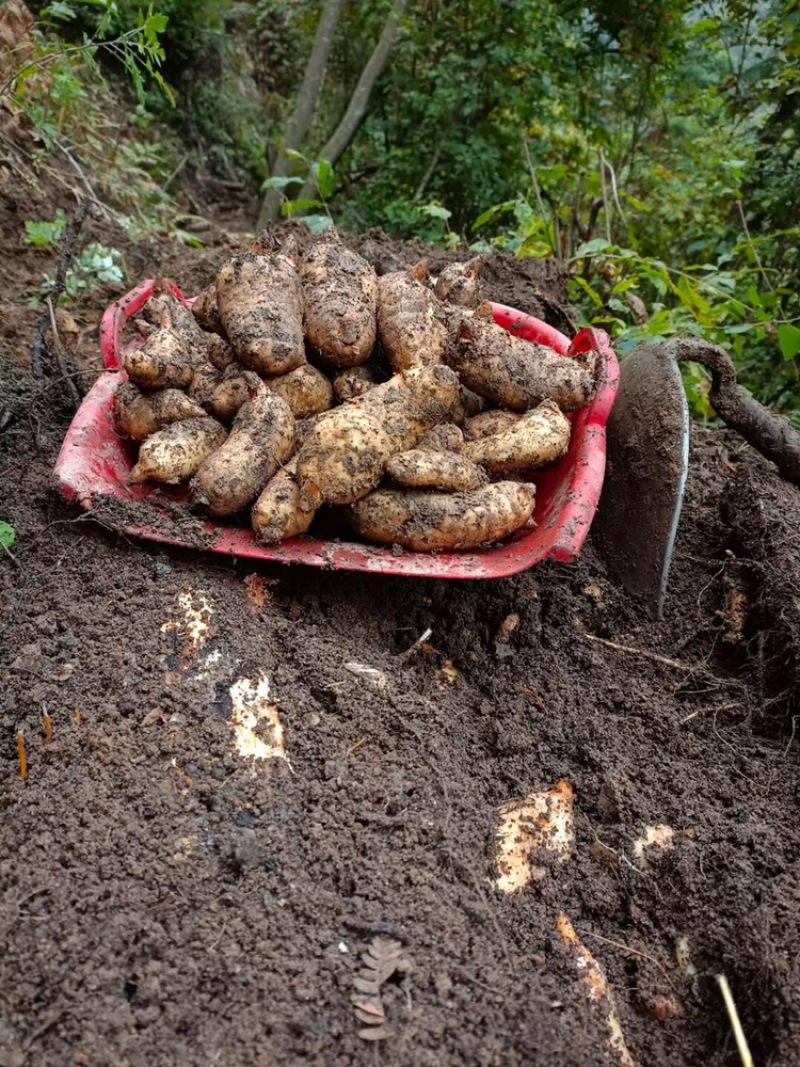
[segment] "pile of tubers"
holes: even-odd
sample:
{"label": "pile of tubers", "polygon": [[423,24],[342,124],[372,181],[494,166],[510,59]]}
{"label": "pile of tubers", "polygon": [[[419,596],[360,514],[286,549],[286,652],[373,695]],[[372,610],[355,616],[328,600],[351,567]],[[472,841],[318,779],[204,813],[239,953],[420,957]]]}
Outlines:
{"label": "pile of tubers", "polygon": [[594,353],[568,359],[543,346],[517,338],[494,323],[490,303],[481,301],[478,281],[482,259],[450,265],[432,280],[425,264],[381,276],[331,230],[301,253],[291,239],[277,250],[265,236],[227,263],[189,309],[159,280],[135,325],[142,341],[124,351],[126,378],[116,390],[113,410],[117,431],[141,445],[129,481],[178,485],[189,482],[191,508],[218,519],[249,512],[257,541],[270,545],[306,532],[323,506],[348,508],[352,527],[367,540],[423,551],[472,548],[500,540],[531,521],[536,494],[529,474],[562,458],[570,442],[570,421],[564,416],[588,403],[594,390]]}

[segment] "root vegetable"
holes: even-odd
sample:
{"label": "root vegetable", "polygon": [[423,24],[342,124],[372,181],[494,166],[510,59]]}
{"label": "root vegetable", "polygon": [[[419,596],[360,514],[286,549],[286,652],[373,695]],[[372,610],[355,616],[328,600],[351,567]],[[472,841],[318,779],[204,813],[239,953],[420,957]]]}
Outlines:
{"label": "root vegetable", "polygon": [[196,298],[192,306],[192,311],[195,318],[202,328],[217,335],[225,334],[220,315],[216,292],[216,286],[213,282]]}
{"label": "root vegetable", "polygon": [[333,388],[329,379],[319,369],[307,364],[284,375],[269,379],[266,383],[269,389],[286,401],[296,418],[303,418],[329,410],[333,405]]}
{"label": "root vegetable", "polygon": [[225,423],[230,422],[247,400],[256,395],[262,383],[261,379],[253,372],[243,371],[237,365],[233,365],[224,373],[222,382],[214,389],[209,407],[215,416]]}
{"label": "root vegetable", "polygon": [[538,407],[522,416],[515,424],[501,432],[467,444],[464,451],[464,455],[494,476],[517,473],[541,468],[562,457],[569,447],[571,425],[553,401],[544,401]]}
{"label": "root vegetable", "polygon": [[174,331],[168,328],[160,328],[155,331],[139,349],[127,349],[123,357],[123,364],[131,381],[143,388],[149,389],[185,387],[191,383],[194,373],[191,356],[181,337]]}
{"label": "root vegetable", "polygon": [[488,409],[467,420],[464,426],[464,436],[467,441],[477,441],[501,433],[515,425],[522,416],[518,413],[497,409]]}
{"label": "root vegetable", "polygon": [[463,452],[465,442],[463,433],[459,427],[451,423],[444,423],[425,432],[420,439],[417,447],[421,450],[454,452],[459,453]]}
{"label": "root vegetable", "polygon": [[248,252],[237,256],[222,268],[216,280],[216,291],[222,323],[240,361],[245,367],[266,375],[281,375],[306,363],[302,321],[303,303],[300,281],[292,261],[278,253],[267,255]]}
{"label": "root vegetable", "polygon": [[201,418],[205,416],[204,410],[179,389],[166,389],[147,394],[142,392],[133,382],[124,382],[119,385],[114,398],[113,412],[116,428],[123,435],[141,442],[152,434],[172,423],[191,418]]}
{"label": "root vegetable", "polygon": [[454,452],[416,449],[390,457],[386,467],[386,472],[390,479],[400,485],[413,488],[429,488],[452,492],[460,492],[478,489],[487,483],[487,474],[474,463]]}
{"label": "root vegetable", "polygon": [[227,435],[225,428],[212,417],[190,419],[174,423],[151,435],[141,444],[138,461],[130,473],[129,481],[135,484],[150,480],[168,484],[178,484],[192,477],[208,457],[221,446]]}
{"label": "root vegetable", "polygon": [[254,397],[246,402],[237,413],[230,433],[222,446],[202,464],[192,482],[192,502],[218,517],[231,515],[249,506],[292,453],[294,446],[295,420],[286,402],[262,385]]}
{"label": "root vegetable", "polygon": [[479,277],[485,265],[484,257],[477,256],[465,263],[451,263],[443,269],[435,285],[435,295],[444,303],[463,308],[475,309],[482,303]]}
{"label": "root vegetable", "polygon": [[211,412],[215,389],[223,382],[223,373],[212,364],[206,361],[195,367],[192,379],[187,389],[188,396],[202,406],[207,412]]}
{"label": "root vegetable", "polygon": [[159,327],[171,329],[180,337],[194,362],[201,362],[207,359],[206,346],[207,337],[191,310],[168,289],[163,279],[158,278],[154,283],[152,293],[141,312],[147,321]]}
{"label": "root vegetable", "polygon": [[481,412],[485,405],[484,399],[462,385],[459,391],[459,396],[453,417],[453,421],[460,426],[463,426],[467,420],[475,416]]}
{"label": "root vegetable", "polygon": [[132,326],[141,337],[146,339],[159,328],[158,327],[142,318],[136,318],[132,320]]}
{"label": "root vegetable", "polygon": [[365,363],[355,367],[347,368],[336,373],[333,379],[333,389],[336,399],[341,403],[361,396],[378,384],[379,380],[377,372],[375,368]]}
{"label": "root vegetable", "polygon": [[355,529],[364,536],[381,543],[398,544],[406,548],[421,551],[440,549],[468,549],[499,540],[525,524],[533,513],[535,494],[534,487],[528,483],[498,482],[474,491],[460,494],[379,489],[354,505],[353,512]]}
{"label": "root vegetable", "polygon": [[535,407],[542,399],[554,399],[564,411],[574,411],[586,404],[593,394],[593,354],[571,358],[561,356],[544,346],[518,338],[493,322],[490,304],[484,303],[473,316],[463,312],[457,319],[457,336],[447,353],[447,364],[457,371],[463,383],[470,389],[498,405],[521,411]]}
{"label": "root vegetable", "polygon": [[430,366],[442,363],[449,338],[445,310],[433,292],[420,280],[424,273],[423,264],[409,271],[391,272],[378,278],[378,330],[383,348],[392,367],[398,373],[415,367]]}
{"label": "root vegetable", "polygon": [[377,486],[383,475],[386,464],[393,451],[392,441],[383,426],[380,409],[376,412],[359,407],[354,402],[327,413],[313,426],[297,454],[297,477],[306,503],[350,504],[364,496]]}
{"label": "root vegetable", "polygon": [[257,499],[252,511],[252,524],[258,542],[265,544],[274,544],[305,532],[309,529],[317,509],[304,498],[296,477],[296,460],[294,459],[275,475]]}
{"label": "root vegetable", "polygon": [[397,375],[353,401],[352,405],[378,414],[393,446],[393,452],[401,452],[414,448],[422,435],[428,430],[441,423],[451,421],[460,395],[457,375],[447,367],[438,365],[419,368]]}
{"label": "root vegetable", "polygon": [[325,236],[306,252],[301,261],[300,270],[305,307],[304,315],[306,339],[337,366],[346,367],[362,363],[369,358],[375,343],[378,283],[374,268],[358,254],[344,246],[336,235]]}
{"label": "root vegetable", "polygon": [[214,365],[217,369],[223,371],[236,362],[234,350],[226,340],[217,334],[212,334],[208,336],[207,347],[207,351],[208,361]]}

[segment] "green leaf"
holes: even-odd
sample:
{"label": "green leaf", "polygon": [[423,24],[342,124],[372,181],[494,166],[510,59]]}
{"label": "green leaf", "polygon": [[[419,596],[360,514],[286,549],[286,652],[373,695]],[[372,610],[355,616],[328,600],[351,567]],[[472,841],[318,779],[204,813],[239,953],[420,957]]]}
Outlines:
{"label": "green leaf", "polygon": [[783,324],[777,327],[778,340],[781,352],[785,360],[792,360],[800,351],[800,329],[790,324]]}
{"label": "green leaf", "polygon": [[422,214],[428,215],[430,217],[446,221],[451,217],[452,213],[444,207],[435,203],[429,203],[420,207],[419,210]]}
{"label": "green leaf", "polygon": [[197,248],[205,247],[202,239],[185,230],[178,228],[176,228],[174,232],[179,241],[186,245]]}
{"label": "green leaf", "polygon": [[67,2],[58,2],[58,0],[49,5],[46,11],[46,15],[56,18],[62,19],[68,21],[75,18],[75,11]]}
{"label": "green leaf", "polygon": [[329,216],[323,215],[312,215],[304,217],[304,221],[314,234],[318,235],[333,227],[333,221]]}
{"label": "green leaf", "polygon": [[281,212],[282,216],[290,216],[298,212],[308,210],[312,208],[321,208],[325,205],[320,201],[315,199],[299,199],[297,200],[287,201],[282,205]]}
{"label": "green leaf", "polygon": [[584,278],[579,275],[576,275],[573,280],[586,294],[595,306],[599,308],[603,306],[603,301],[601,297],[589,284]]}
{"label": "green leaf", "polygon": [[66,221],[64,211],[59,208],[54,221],[28,221],[24,222],[25,230],[25,239],[27,243],[36,247],[50,247],[57,244],[64,232]]}
{"label": "green leaf", "polygon": [[511,200],[492,206],[482,213],[475,221],[472,226],[472,230],[477,230],[488,223],[494,220],[498,215],[515,209],[517,202],[516,200]]}
{"label": "green leaf", "polygon": [[291,176],[287,177],[275,176],[266,179],[262,185],[262,190],[270,188],[277,188],[281,189],[285,188],[289,185],[294,183],[303,182],[302,178],[298,176]]}
{"label": "green leaf", "polygon": [[0,521],[0,549],[8,550],[16,543],[16,532],[13,526],[4,521]]}
{"label": "green leaf", "polygon": [[604,238],[596,238],[581,246],[576,252],[574,258],[582,258],[607,251],[614,246]]}
{"label": "green leaf", "polygon": [[324,199],[328,199],[332,195],[335,185],[335,181],[333,169],[329,161],[325,160],[321,160],[314,164],[312,170],[316,178],[320,194]]}

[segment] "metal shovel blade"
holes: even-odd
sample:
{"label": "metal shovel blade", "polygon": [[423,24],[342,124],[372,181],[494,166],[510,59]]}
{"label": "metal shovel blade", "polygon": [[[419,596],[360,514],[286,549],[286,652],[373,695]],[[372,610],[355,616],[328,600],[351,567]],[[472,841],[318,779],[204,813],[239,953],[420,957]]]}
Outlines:
{"label": "metal shovel blade", "polygon": [[688,467],[689,439],[689,412],[680,372],[668,345],[641,344],[620,361],[621,378],[617,398],[608,423],[606,476],[593,531],[612,577],[645,602],[658,619],[662,615],[673,550],[682,506]]}

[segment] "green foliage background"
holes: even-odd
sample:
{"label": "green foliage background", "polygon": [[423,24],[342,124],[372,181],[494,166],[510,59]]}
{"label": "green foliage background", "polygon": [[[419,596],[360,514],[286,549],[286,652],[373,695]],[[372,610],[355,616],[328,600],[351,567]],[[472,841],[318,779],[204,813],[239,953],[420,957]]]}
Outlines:
{"label": "green foliage background", "polygon": [[[357,135],[331,175],[316,156],[341,115],[391,6],[390,0],[346,0],[342,12],[314,128],[297,161],[298,175],[325,173],[324,208],[343,229],[382,227],[394,236],[566,260],[572,271],[572,294],[582,319],[608,328],[623,351],[642,339],[693,333],[723,344],[734,354],[743,382],[762,399],[800,422],[798,204],[800,181],[800,0],[610,0],[462,0],[411,0],[404,14],[402,31]],[[13,87],[17,100],[53,138],[71,130],[96,81],[125,73],[139,92],[128,119],[137,136],[124,139],[128,166],[143,179],[141,194],[131,194],[133,216],[162,218],[170,199],[167,180],[183,153],[192,168],[243,180],[256,192],[267,177],[309,55],[321,7],[319,0],[157,0],[154,12],[146,0],[73,0],[38,7],[42,50],[127,38],[127,47],[72,52],[55,68],[45,95],[28,78]],[[687,379],[696,415],[709,415],[700,371]]]}

